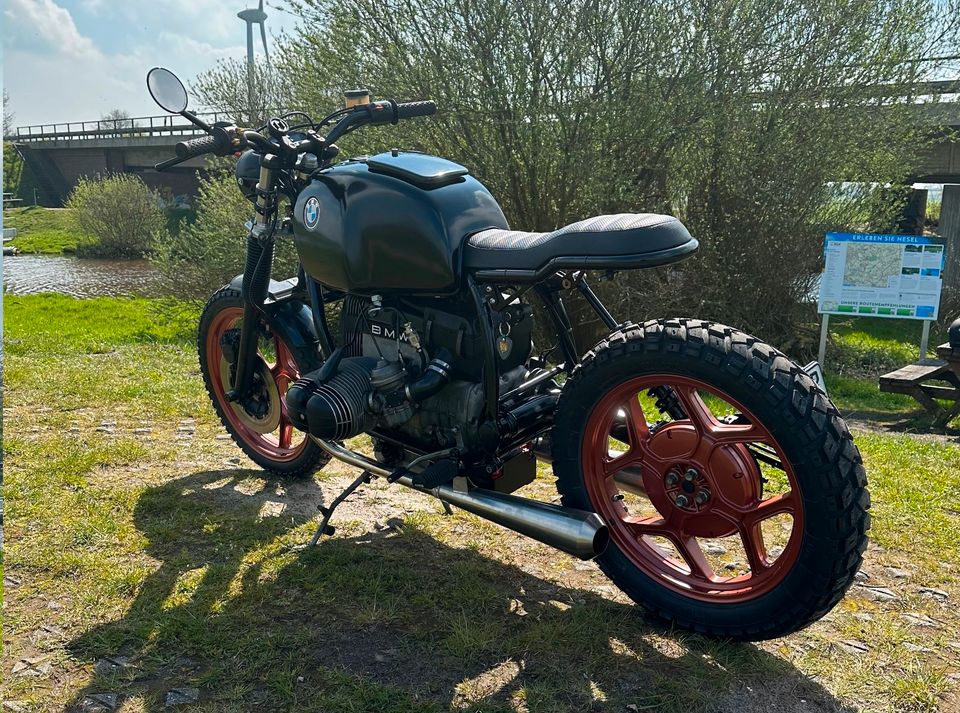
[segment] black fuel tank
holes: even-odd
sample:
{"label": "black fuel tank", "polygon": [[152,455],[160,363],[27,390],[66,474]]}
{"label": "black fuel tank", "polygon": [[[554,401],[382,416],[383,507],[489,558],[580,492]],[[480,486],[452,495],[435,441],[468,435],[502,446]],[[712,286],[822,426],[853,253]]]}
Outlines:
{"label": "black fuel tank", "polygon": [[293,218],[295,242],[306,273],[327,286],[358,293],[390,291],[412,293],[442,293],[457,290],[461,243],[465,235],[490,227],[507,228],[506,219],[491,193],[461,166],[443,159],[414,152],[392,152],[338,164],[318,174],[297,198]]}

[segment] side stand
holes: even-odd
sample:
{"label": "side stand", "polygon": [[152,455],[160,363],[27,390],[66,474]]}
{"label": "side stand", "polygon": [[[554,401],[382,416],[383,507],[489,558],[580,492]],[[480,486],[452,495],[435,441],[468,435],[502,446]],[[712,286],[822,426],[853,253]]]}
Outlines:
{"label": "side stand", "polygon": [[371,482],[373,475],[366,470],[361,475],[342,491],[327,507],[321,506],[318,509],[322,512],[324,516],[310,542],[311,547],[316,545],[322,535],[334,535],[335,528],[328,524],[336,508],[362,485]]}

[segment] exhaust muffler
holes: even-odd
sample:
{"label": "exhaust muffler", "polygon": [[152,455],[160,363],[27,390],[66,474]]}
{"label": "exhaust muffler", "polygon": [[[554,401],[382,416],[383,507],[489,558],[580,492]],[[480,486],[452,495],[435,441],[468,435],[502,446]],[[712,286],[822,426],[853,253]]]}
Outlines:
{"label": "exhaust muffler", "polygon": [[[605,549],[608,539],[607,527],[596,513],[583,511],[503,493],[481,489],[459,490],[452,485],[443,485],[428,492],[443,501],[584,560],[593,558]],[[403,477],[397,481],[409,487],[415,487],[409,477]]]}
{"label": "exhaust muffler", "polygon": [[[609,539],[607,527],[597,514],[494,491],[476,488],[463,490],[448,484],[429,489],[416,486],[410,476],[403,476],[395,482],[435,497],[445,502],[584,560],[590,559],[602,553]],[[382,477],[390,476],[392,471],[373,460],[330,441],[315,439],[322,448],[339,460]]]}

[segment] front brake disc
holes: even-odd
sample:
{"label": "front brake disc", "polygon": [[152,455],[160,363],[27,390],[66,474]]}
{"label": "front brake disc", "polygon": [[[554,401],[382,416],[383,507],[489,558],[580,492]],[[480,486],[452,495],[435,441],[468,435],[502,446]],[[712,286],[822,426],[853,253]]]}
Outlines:
{"label": "front brake disc", "polygon": [[[281,410],[280,395],[274,376],[261,356],[257,354],[254,369],[254,385],[250,395],[244,399],[229,405],[248,428],[257,433],[266,434],[274,432],[280,425]],[[220,371],[223,391],[228,393],[232,387],[230,383],[231,366],[225,357],[221,357],[221,366]]]}

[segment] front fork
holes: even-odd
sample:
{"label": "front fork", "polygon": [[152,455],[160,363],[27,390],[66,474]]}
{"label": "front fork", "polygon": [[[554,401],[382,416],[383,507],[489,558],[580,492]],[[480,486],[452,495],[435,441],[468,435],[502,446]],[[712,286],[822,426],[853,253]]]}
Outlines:
{"label": "front fork", "polygon": [[257,354],[258,330],[258,318],[267,297],[272,271],[275,246],[273,235],[277,207],[275,182],[277,157],[267,154],[262,157],[260,176],[256,189],[257,197],[255,205],[256,215],[247,241],[245,265],[241,286],[241,292],[244,305],[236,367],[232,387],[226,395],[229,401],[237,401],[248,395],[252,384]]}

